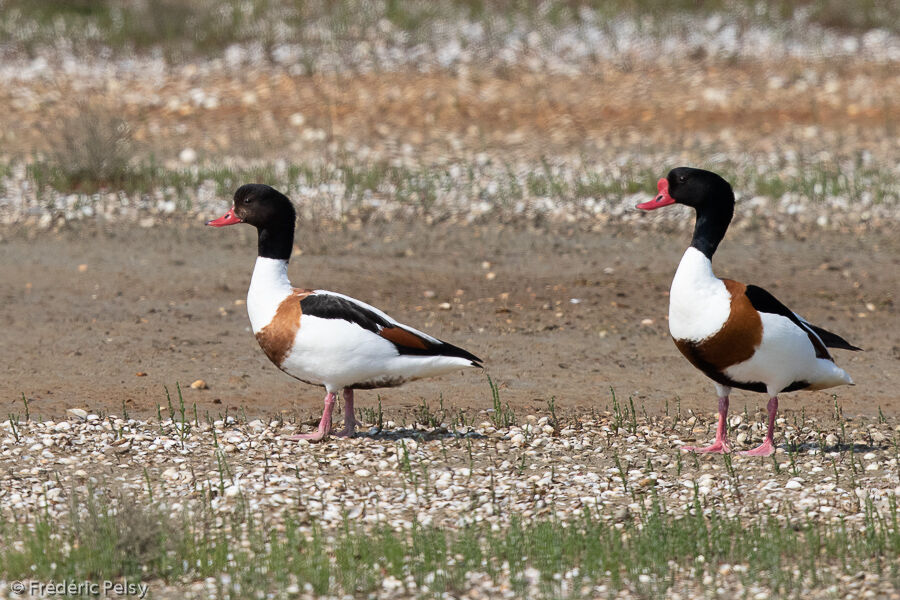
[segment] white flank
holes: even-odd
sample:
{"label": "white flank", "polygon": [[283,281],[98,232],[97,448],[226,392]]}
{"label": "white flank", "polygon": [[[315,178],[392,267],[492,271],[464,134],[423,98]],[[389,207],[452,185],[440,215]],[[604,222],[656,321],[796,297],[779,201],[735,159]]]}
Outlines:
{"label": "white flank", "polygon": [[281,302],[293,291],[287,274],[288,260],[258,257],[253,272],[247,298],[247,308],[253,332],[257,333],[272,321]]}
{"label": "white flank", "polygon": [[678,340],[698,342],[711,336],[718,332],[728,319],[731,311],[731,298],[723,282],[714,275],[711,262],[703,253],[693,247],[689,247],[682,258],[673,280],[670,292],[669,315],[669,326],[671,335]]}
{"label": "white flank", "polygon": [[809,389],[817,390],[852,383],[849,375],[830,360],[816,358],[815,351],[806,331],[784,316],[768,313],[760,313],[763,329],[762,341],[753,356],[748,360],[725,369],[724,373],[731,379],[741,382],[765,382],[770,397],[796,381],[805,381],[811,384]]}
{"label": "white flank", "polygon": [[408,355],[400,355],[392,342],[351,322],[341,319],[326,319],[304,314],[301,318],[301,325],[292,349],[282,365],[282,369],[301,380],[326,386],[331,392],[356,384],[369,384],[396,385],[405,381],[447,373],[463,367],[472,366],[470,361],[459,357]]}

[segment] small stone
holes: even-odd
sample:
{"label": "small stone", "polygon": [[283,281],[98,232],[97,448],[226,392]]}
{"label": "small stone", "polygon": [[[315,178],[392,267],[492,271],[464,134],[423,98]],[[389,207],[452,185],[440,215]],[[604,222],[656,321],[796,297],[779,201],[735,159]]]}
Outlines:
{"label": "small stone", "polygon": [[435,488],[439,490],[447,489],[451,485],[452,479],[452,475],[449,471],[442,473],[435,483]]}
{"label": "small stone", "polygon": [[449,302],[443,302],[438,305],[439,310],[451,310],[452,306]]}
{"label": "small stone", "polygon": [[78,272],[83,273],[87,272],[88,268],[88,265],[86,264],[79,264],[77,270],[78,268]]}
{"label": "small stone", "polygon": [[197,154],[195,150],[189,147],[182,150],[179,154],[179,161],[185,164],[193,164],[197,159]]}
{"label": "small stone", "polygon": [[110,443],[104,451],[109,452],[116,454],[124,454],[130,451],[132,443],[132,438],[121,438]]}
{"label": "small stone", "polygon": [[87,411],[78,408],[67,409],[67,413],[71,416],[75,417],[82,420],[86,420],[88,415]]}
{"label": "small stone", "polygon": [[197,390],[204,390],[209,389],[208,385],[204,380],[198,379],[191,383],[190,388]]}

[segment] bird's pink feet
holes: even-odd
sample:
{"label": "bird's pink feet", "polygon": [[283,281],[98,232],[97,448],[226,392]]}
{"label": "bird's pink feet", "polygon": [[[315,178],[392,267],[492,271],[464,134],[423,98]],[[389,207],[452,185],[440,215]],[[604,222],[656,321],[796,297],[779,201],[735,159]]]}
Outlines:
{"label": "bird's pink feet", "polygon": [[774,436],[774,428],[778,405],[778,400],[776,396],[772,396],[767,406],[768,418],[768,424],[767,433],[763,444],[756,448],[745,452],[741,452],[742,455],[749,456],[760,456],[765,457],[770,456],[775,453]]}
{"label": "bird's pink feet", "polygon": [[320,425],[318,429],[314,432],[289,436],[285,439],[292,441],[306,440],[313,442],[317,442],[327,438],[330,432],[327,431]]}
{"label": "bird's pink feet", "polygon": [[717,453],[722,454],[731,452],[731,449],[726,440],[727,426],[727,416],[729,401],[728,396],[725,395],[719,398],[719,415],[715,441],[712,445],[705,447],[683,446],[681,451],[698,453],[702,454],[709,453]]}
{"label": "bird's pink feet", "polygon": [[301,433],[296,435],[292,435],[287,438],[293,442],[300,440],[306,440],[310,442],[320,442],[326,438],[331,431],[330,419],[328,427],[324,427],[325,419],[319,422],[319,427],[311,433]]}
{"label": "bird's pink feet", "polygon": [[339,437],[353,437],[355,433],[357,423],[355,418],[351,417],[346,417],[344,427],[341,431],[333,433],[334,436]]}
{"label": "bird's pink feet", "polygon": [[323,414],[316,431],[314,432],[289,436],[285,439],[292,441],[306,440],[312,442],[318,442],[327,438],[331,431],[332,415],[335,399],[334,393],[328,393],[325,398]]}
{"label": "bird's pink feet", "polygon": [[711,453],[725,454],[731,452],[731,448],[725,440],[717,440],[711,445],[706,447],[684,446],[680,449],[685,452],[692,452],[700,454]]}
{"label": "bird's pink feet", "polygon": [[763,443],[763,444],[756,448],[748,451],[741,452],[740,454],[746,456],[758,456],[765,457],[770,456],[775,453],[775,446],[773,440],[768,437]]}

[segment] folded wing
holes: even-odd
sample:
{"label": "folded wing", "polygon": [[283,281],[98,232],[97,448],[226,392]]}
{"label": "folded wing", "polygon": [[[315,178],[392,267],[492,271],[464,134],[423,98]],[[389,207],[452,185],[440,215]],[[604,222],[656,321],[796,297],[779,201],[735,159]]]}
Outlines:
{"label": "folded wing", "polygon": [[322,290],[318,290],[301,300],[302,314],[327,319],[340,319],[350,322],[391,342],[399,354],[427,356],[449,356],[462,358],[471,361],[474,366],[481,367],[481,359],[465,350],[398,322],[377,308],[344,295]]}
{"label": "folded wing", "polygon": [[836,348],[857,351],[862,349],[851,344],[838,335],[811,324],[797,315],[765,289],[754,285],[748,285],[745,293],[755,309],[760,312],[775,314],[785,317],[806,332],[815,349],[817,358],[832,360],[827,348]]}

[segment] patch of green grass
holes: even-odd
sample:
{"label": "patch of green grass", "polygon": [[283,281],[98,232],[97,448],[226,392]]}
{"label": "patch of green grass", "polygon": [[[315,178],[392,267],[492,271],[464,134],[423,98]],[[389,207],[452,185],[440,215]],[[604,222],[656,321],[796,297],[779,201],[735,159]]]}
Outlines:
{"label": "patch of green grass", "polygon": [[[590,168],[570,169],[544,162],[535,170],[488,164],[420,165],[413,167],[398,167],[384,163],[288,164],[263,163],[235,166],[210,163],[181,168],[165,168],[153,158],[137,160],[125,127],[121,138],[114,118],[91,128],[59,128],[67,138],[59,143],[60,150],[27,164],[26,173],[39,189],[86,195],[85,202],[93,201],[88,195],[101,191],[148,194],[158,190],[176,197],[179,203],[189,202],[190,194],[205,184],[214,183],[216,195],[227,198],[243,183],[254,182],[269,184],[298,199],[308,189],[326,189],[337,197],[326,199],[332,208],[336,199],[341,217],[373,200],[400,202],[421,214],[431,214],[440,203],[484,202],[500,210],[518,210],[516,205],[548,200],[559,205],[593,200],[614,203],[638,192],[651,193],[660,174],[657,169],[635,166],[600,169]],[[900,203],[900,189],[891,170],[866,164],[857,156],[830,163],[806,161],[764,169],[731,162],[701,165],[719,172],[731,182],[740,198],[763,196],[778,200],[789,193],[818,202],[827,198],[843,198],[851,205]]]}
{"label": "patch of green grass", "polygon": [[[265,591],[282,598],[289,583],[309,583],[316,594],[369,594],[377,591],[388,574],[401,582],[411,575],[423,598],[464,591],[470,574],[483,573],[495,583],[508,579],[518,595],[549,599],[563,595],[560,580],[568,572],[575,590],[603,583],[613,591],[630,588],[654,597],[665,593],[677,578],[716,576],[719,563],[742,565],[744,580],[765,586],[773,595],[788,596],[813,586],[828,586],[836,573],[875,572],[900,584],[895,558],[900,550],[897,503],[892,496],[886,515],[878,512],[871,501],[866,502],[862,527],[802,520],[788,524],[776,514],[762,514],[751,520],[703,510],[699,495],[688,514],[676,518],[653,496],[646,509],[616,526],[589,510],[567,522],[553,516],[525,520],[512,514],[507,524],[496,527],[482,521],[454,530],[413,522],[410,530],[399,531],[383,525],[368,529],[348,519],[340,531],[323,532],[316,526],[303,528],[289,513],[284,523],[276,527],[241,504],[231,513],[216,513],[206,501],[195,513],[174,514],[151,501],[95,491],[86,495],[71,492],[70,517],[56,521],[43,513],[28,525],[0,519],[0,576],[9,579],[109,579],[185,581],[228,575],[221,583],[224,592],[245,598],[248,591]],[[529,587],[527,569],[536,569],[538,585]]]}
{"label": "patch of green grass", "polygon": [[360,422],[370,424],[379,432],[382,431],[384,424],[384,414],[382,406],[382,400],[380,394],[377,397],[378,403],[377,408],[367,407],[360,408]]}
{"label": "patch of green grass", "polygon": [[618,177],[611,177],[593,172],[582,173],[574,183],[574,196],[578,198],[602,198],[611,197],[619,199],[625,196],[641,192],[653,192],[654,183],[659,177],[658,171],[650,169],[639,169],[633,172],[627,172]]}
{"label": "patch of green grass", "polygon": [[504,405],[501,401],[498,385],[488,375],[488,381],[491,393],[493,410],[491,413],[491,419],[496,428],[505,428],[515,424],[516,420],[514,412],[510,407],[508,401]]}
{"label": "patch of green grass", "polygon": [[142,178],[144,173],[132,166],[133,148],[130,127],[124,120],[108,113],[102,107],[88,104],[78,104],[77,113],[62,122],[53,134],[55,138],[52,151],[47,158],[29,165],[27,174],[36,181],[62,191],[80,191],[92,193],[100,189],[109,188],[117,189],[131,181]]}
{"label": "patch of green grass", "polygon": [[744,197],[755,195],[778,199],[790,193],[815,201],[820,201],[829,197],[844,198],[851,204],[870,203],[874,204],[895,203],[900,199],[900,189],[893,174],[886,169],[863,165],[858,158],[853,164],[834,162],[826,163],[801,161],[799,165],[788,168],[782,167],[768,171],[742,168],[734,165],[717,166],[725,173],[733,173],[733,187]]}

